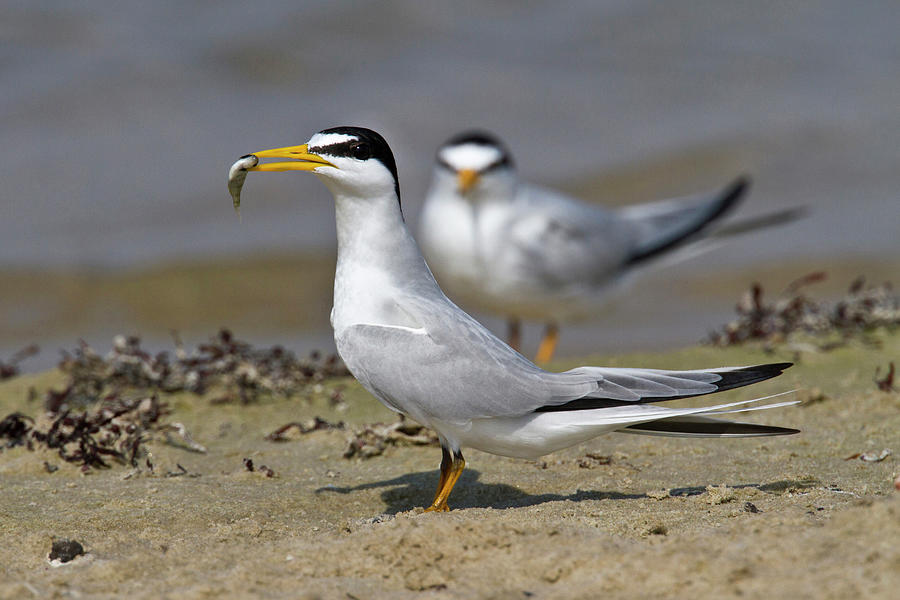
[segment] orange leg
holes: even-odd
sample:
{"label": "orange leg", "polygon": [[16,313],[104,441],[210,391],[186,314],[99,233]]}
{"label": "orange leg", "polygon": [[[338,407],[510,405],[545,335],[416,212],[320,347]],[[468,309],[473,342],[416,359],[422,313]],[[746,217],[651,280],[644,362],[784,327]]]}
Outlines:
{"label": "orange leg", "polygon": [[559,336],[559,330],[557,325],[549,322],[546,326],[545,332],[535,359],[535,363],[548,363],[553,357]]}
{"label": "orange leg", "polygon": [[521,345],[521,321],[517,318],[513,317],[508,319],[508,343],[515,351],[520,351]]}
{"label": "orange leg", "polygon": [[437,490],[434,497],[433,504],[437,502],[439,495],[445,484],[450,473],[452,462],[452,456],[449,450],[442,446],[442,459],[440,467],[440,475]]}
{"label": "orange leg", "polygon": [[447,499],[454,486],[458,480],[465,466],[465,461],[462,455],[459,451],[453,453],[445,473],[445,466],[452,454],[447,450],[442,448],[444,455],[444,460],[442,460],[442,472],[437,492],[434,500],[430,507],[425,509],[425,512],[445,512],[450,510],[447,504]]}

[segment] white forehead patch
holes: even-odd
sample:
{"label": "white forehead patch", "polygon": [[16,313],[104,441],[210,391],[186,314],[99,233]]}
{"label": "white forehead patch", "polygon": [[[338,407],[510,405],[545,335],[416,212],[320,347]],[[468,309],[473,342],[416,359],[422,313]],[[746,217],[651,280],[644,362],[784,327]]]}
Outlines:
{"label": "white forehead patch", "polygon": [[356,136],[339,133],[317,133],[309,140],[308,145],[310,148],[317,147],[321,147],[357,139]]}
{"label": "white forehead patch", "polygon": [[500,160],[503,156],[501,150],[493,146],[486,146],[481,144],[465,143],[458,145],[450,146],[441,150],[439,154],[441,160],[458,171],[464,169],[471,169],[477,171],[481,171]]}

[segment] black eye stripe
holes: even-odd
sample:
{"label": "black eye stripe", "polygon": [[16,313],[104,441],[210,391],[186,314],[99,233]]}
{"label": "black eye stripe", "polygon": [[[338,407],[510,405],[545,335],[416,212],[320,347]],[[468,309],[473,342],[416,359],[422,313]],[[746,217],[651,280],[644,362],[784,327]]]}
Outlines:
{"label": "black eye stripe", "polygon": [[350,140],[346,141],[312,148],[310,150],[319,154],[325,154],[333,156],[343,156],[355,158],[359,160],[366,160],[372,157],[372,150],[370,144],[361,140]]}
{"label": "black eye stripe", "polygon": [[317,154],[325,154],[333,156],[345,156],[349,157],[353,155],[352,151],[354,146],[360,143],[359,140],[348,140],[348,141],[331,144],[324,146],[317,146],[309,150]]}
{"label": "black eye stripe", "polygon": [[504,153],[499,159],[493,162],[486,167],[482,172],[486,172],[505,167],[512,167],[512,160],[508,154]]}
{"label": "black eye stripe", "polygon": [[[344,141],[310,148],[311,152],[343,157],[350,157],[360,160],[376,160],[389,170],[393,177],[395,190],[399,201],[400,196],[399,181],[396,163],[392,152],[386,140],[379,134],[373,130],[361,127],[337,127],[321,130],[319,134],[335,134],[347,136],[351,138]],[[368,147],[368,156],[364,159],[357,157],[353,149],[363,144]]]}
{"label": "black eye stripe", "polygon": [[360,160],[368,160],[371,156],[371,151],[370,147],[367,143],[363,142],[359,142],[351,147],[351,152],[354,157]]}

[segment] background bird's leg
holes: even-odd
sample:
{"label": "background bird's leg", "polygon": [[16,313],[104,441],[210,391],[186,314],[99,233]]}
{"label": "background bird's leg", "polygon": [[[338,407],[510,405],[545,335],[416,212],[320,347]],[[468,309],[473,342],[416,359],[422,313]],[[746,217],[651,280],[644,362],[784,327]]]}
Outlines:
{"label": "background bird's leg", "polygon": [[510,317],[508,320],[508,343],[515,351],[520,351],[521,345],[521,320],[516,317]]}
{"label": "background bird's leg", "polygon": [[559,334],[558,326],[554,323],[547,323],[544,335],[539,347],[535,360],[536,363],[545,363],[550,361],[553,357],[558,340]]}
{"label": "background bird's leg", "polygon": [[438,492],[431,506],[425,509],[425,512],[443,512],[451,510],[447,504],[447,499],[454,486],[458,480],[465,466],[465,461],[460,451],[455,451],[452,455],[452,460],[449,468],[447,477],[443,478],[443,483],[439,488]]}

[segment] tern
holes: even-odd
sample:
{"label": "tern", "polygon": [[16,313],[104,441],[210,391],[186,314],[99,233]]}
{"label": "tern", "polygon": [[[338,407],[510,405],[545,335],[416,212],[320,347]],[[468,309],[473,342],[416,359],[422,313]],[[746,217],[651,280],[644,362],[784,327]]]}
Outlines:
{"label": "tern", "polygon": [[656,402],[712,393],[752,384],[779,375],[791,363],[681,371],[628,368],[581,367],[559,373],[543,370],[503,342],[447,298],[436,282],[405,222],[401,209],[397,167],[389,145],[377,132],[359,127],[338,127],[317,132],[306,144],[256,152],[241,158],[231,170],[229,185],[237,205],[241,186],[230,184],[245,177],[247,171],[309,171],[318,176],[334,196],[338,246],[331,319],[337,351],[361,385],[393,411],[406,415],[437,432],[442,448],[439,483],[429,511],[449,511],[447,500],[465,465],[463,446],[505,456],[532,459],[612,431],[672,436],[729,437],[766,436],[798,433],[796,429],[721,420],[714,415],[786,406],[797,402],[758,403],[767,398],[695,408],[665,408]]}
{"label": "tern", "polygon": [[[488,132],[470,131],[451,138],[438,149],[431,182],[421,214],[418,236],[426,259],[449,296],[470,308],[507,317],[509,344],[519,350],[521,320],[535,320],[546,325],[535,361],[542,364],[551,360],[558,341],[560,324],[591,318],[609,299],[609,291],[642,267],[700,238],[738,203],[749,187],[749,180],[742,176],[721,191],[703,196],[668,200],[611,210],[520,181],[510,152],[502,142]],[[788,209],[732,230],[736,233],[792,219],[800,211]]]}

